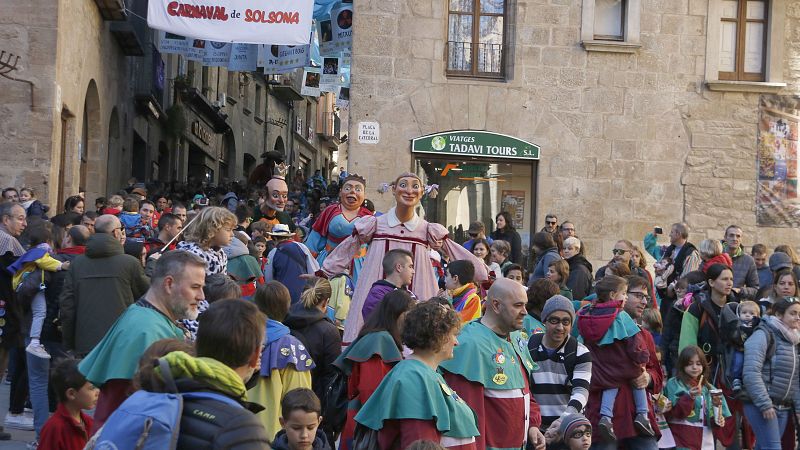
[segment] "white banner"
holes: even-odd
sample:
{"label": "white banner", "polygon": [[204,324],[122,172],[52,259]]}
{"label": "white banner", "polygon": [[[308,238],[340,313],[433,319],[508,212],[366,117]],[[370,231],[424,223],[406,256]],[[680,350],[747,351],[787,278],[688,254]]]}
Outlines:
{"label": "white banner", "polygon": [[320,55],[325,56],[336,56],[345,51],[349,52],[352,45],[353,3],[343,4],[338,8],[331,10],[330,19],[319,20],[318,25]]}
{"label": "white banner", "polygon": [[[148,27],[180,35],[222,42],[261,44],[300,45],[308,43],[308,37],[312,27],[313,0],[150,0],[148,7]],[[352,10],[349,17],[352,25]]]}
{"label": "white banner", "polygon": [[301,95],[307,96],[318,97],[320,96],[320,69],[318,68],[307,67],[304,72],[303,79],[303,84],[301,90]]}

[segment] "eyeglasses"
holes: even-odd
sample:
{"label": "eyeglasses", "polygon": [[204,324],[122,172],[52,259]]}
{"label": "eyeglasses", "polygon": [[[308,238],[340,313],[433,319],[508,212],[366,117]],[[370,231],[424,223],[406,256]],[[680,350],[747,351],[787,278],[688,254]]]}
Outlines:
{"label": "eyeglasses", "polygon": [[633,296],[640,300],[649,300],[650,296],[647,294],[640,292],[636,292],[628,291],[627,293],[631,296]]}
{"label": "eyeglasses", "polygon": [[612,252],[612,254],[617,255],[621,255],[625,253],[629,252],[629,250],[619,249],[613,249]]}
{"label": "eyeglasses", "polygon": [[556,326],[560,324],[565,327],[569,327],[571,324],[572,319],[568,317],[560,319],[555,317],[551,317],[546,320],[547,323],[551,325]]}
{"label": "eyeglasses", "polygon": [[572,439],[580,439],[584,437],[584,436],[589,437],[593,436],[592,435],[592,431],[590,430],[586,430],[582,431],[577,431],[573,433],[570,437]]}

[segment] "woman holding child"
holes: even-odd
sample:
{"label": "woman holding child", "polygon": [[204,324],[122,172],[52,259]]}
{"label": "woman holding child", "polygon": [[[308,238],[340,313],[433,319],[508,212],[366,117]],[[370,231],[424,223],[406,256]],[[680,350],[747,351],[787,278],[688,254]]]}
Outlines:
{"label": "woman holding child", "polygon": [[749,338],[744,342],[744,360],[743,377],[744,387],[749,399],[744,402],[744,412],[756,435],[757,449],[781,449],[781,439],[787,424],[791,419],[792,408],[797,413],[800,409],[800,358],[797,347],[800,339],[800,301],[797,297],[784,297],[775,301],[772,308],[773,315],[765,317]]}

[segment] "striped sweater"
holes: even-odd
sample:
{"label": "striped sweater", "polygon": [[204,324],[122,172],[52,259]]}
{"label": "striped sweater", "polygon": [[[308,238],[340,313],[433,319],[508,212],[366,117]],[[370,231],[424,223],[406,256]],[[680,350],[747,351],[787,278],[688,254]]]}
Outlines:
{"label": "striped sweater", "polygon": [[[573,347],[566,342],[551,355],[542,343],[535,348],[529,348],[534,363],[534,367],[531,374],[532,378],[531,393],[540,407],[542,418],[542,429],[546,429],[550,424],[561,416],[568,406],[573,408],[578,412],[582,412],[586,404],[591,377],[592,362],[590,353],[584,345],[576,342],[577,346],[574,357],[567,358],[565,347]],[[574,360],[571,379],[565,363],[565,359]]]}

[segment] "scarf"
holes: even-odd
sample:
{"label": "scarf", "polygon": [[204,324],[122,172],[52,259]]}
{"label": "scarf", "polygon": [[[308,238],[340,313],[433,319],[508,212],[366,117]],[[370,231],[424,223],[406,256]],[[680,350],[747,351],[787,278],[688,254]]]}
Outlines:
{"label": "scarf", "polygon": [[743,255],[744,251],[742,246],[739,246],[731,255],[729,252],[730,247],[727,243],[723,243],[723,252],[725,253],[729,253],[732,259],[733,258],[737,258]]}
{"label": "scarf", "polygon": [[[222,392],[228,393],[243,401],[246,401],[246,388],[241,378],[233,369],[214,359],[205,357],[193,357],[182,351],[176,351],[163,357],[169,363],[172,374],[175,379],[182,378],[190,378],[208,385]],[[155,371],[160,374],[160,367],[156,367]]]}
{"label": "scarf", "polygon": [[791,329],[786,326],[781,320],[776,317],[768,317],[767,320],[770,325],[777,330],[790,342],[795,346],[800,342],[800,331]]}

